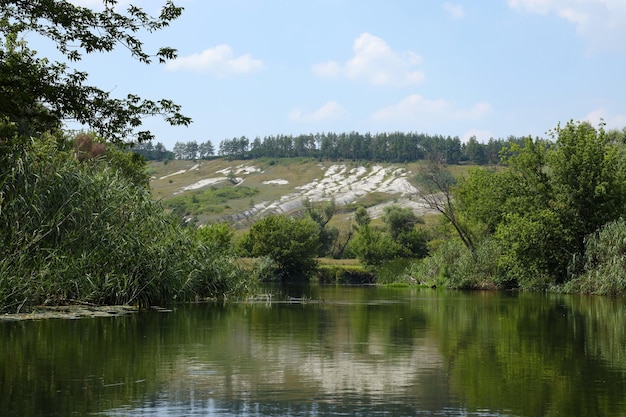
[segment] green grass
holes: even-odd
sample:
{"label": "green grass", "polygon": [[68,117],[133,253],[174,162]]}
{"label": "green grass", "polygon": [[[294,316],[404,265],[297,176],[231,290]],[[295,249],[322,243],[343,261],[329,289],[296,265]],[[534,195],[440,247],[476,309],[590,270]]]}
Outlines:
{"label": "green grass", "polygon": [[233,200],[248,199],[254,196],[258,193],[257,189],[244,186],[240,187],[228,186],[218,187],[212,186],[208,189],[200,191],[195,191],[172,197],[164,202],[165,207],[182,216],[197,215],[205,213],[223,213],[229,206],[229,202]]}

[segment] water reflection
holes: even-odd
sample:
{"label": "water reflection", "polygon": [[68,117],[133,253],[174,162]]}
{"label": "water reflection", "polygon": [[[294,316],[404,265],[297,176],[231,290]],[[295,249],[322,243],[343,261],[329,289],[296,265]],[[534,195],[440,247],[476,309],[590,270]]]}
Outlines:
{"label": "water reflection", "polygon": [[178,306],[173,313],[151,312],[123,318],[0,324],[0,415],[39,416],[59,415],[166,416],[211,415],[227,416],[426,415],[455,416],[626,415],[626,309],[624,300],[520,294],[434,292],[430,290],[328,287],[290,289],[303,303],[251,303]]}

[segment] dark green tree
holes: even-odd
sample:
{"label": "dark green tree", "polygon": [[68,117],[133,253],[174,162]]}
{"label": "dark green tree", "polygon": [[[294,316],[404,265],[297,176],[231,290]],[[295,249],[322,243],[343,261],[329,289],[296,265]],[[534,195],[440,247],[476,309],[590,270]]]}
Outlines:
{"label": "dark green tree", "polygon": [[[0,119],[16,124],[19,135],[33,136],[48,130],[59,128],[65,120],[72,120],[87,126],[101,136],[115,142],[121,143],[134,136],[139,141],[151,140],[153,136],[149,131],[140,129],[146,116],[160,115],[172,125],[187,125],[192,121],[180,113],[180,106],[167,99],[155,100],[143,99],[131,93],[122,98],[113,97],[111,93],[87,84],[88,73],[71,69],[67,63],[55,62],[37,56],[36,52],[28,48],[23,35],[35,33],[53,42],[61,53],[71,62],[81,60],[84,54],[109,52],[120,46],[128,50],[132,57],[149,65],[155,58],[160,62],[175,58],[176,50],[169,47],[163,47],[151,53],[145,50],[143,42],[136,36],[140,32],[154,32],[167,26],[182,14],[182,8],[176,6],[170,1],[166,2],[158,17],[150,16],[140,8],[129,4],[125,13],[117,13],[117,0],[103,0],[104,9],[99,12],[61,0],[0,0]],[[14,140],[5,136],[2,140]]]}
{"label": "dark green tree", "polygon": [[626,165],[624,161],[624,147],[611,141],[601,124],[598,130],[586,122],[580,123],[569,122],[563,127],[559,126],[552,132],[557,144],[548,156],[549,172],[555,195],[554,205],[559,208],[563,221],[571,231],[576,245],[575,252],[581,254],[584,250],[584,242],[586,237],[607,223],[623,216],[626,205]]}
{"label": "dark green tree", "polygon": [[425,231],[416,229],[416,224],[423,224],[424,220],[416,215],[410,208],[392,205],[385,208],[385,212],[383,219],[394,242],[400,245],[402,249],[400,256],[408,258],[423,258],[428,254],[428,250],[427,246],[428,236]]}
{"label": "dark green tree", "polygon": [[378,228],[373,227],[369,225],[365,225],[358,228],[350,244],[352,251],[361,262],[367,265],[374,266],[379,266],[400,256],[403,250],[402,246],[393,240],[390,234]]}
{"label": "dark green tree", "polygon": [[371,218],[368,213],[366,209],[362,206],[359,206],[355,212],[355,223],[356,223],[355,227],[357,228],[366,226],[370,224],[371,220]]}
{"label": "dark green tree", "polygon": [[212,156],[213,156],[215,152],[214,147],[211,141],[209,139],[208,141],[201,143],[198,148],[199,156],[200,159],[208,159]]}
{"label": "dark green tree", "polygon": [[421,223],[423,224],[423,219],[419,218],[410,208],[397,206],[398,205],[392,205],[385,207],[383,220],[388,227],[389,232],[395,241],[401,234],[409,232],[414,229],[416,224]]}
{"label": "dark green tree", "polygon": [[367,265],[378,266],[397,258],[421,258],[427,255],[427,234],[415,228],[416,224],[423,223],[422,219],[415,215],[411,209],[393,205],[385,208],[383,219],[385,227],[374,226],[370,225],[371,220],[366,210],[361,206],[355,214],[355,223],[354,228],[356,232],[350,244],[352,251],[360,261]]}
{"label": "dark green tree", "polygon": [[276,266],[276,274],[282,281],[291,281],[305,278],[316,268],[317,264],[315,259],[319,249],[319,225],[309,218],[297,219],[281,215],[270,215],[256,222],[247,233],[242,236],[239,242],[239,246],[246,255],[257,257],[269,257]]}
{"label": "dark green tree", "polygon": [[488,157],[486,147],[480,144],[477,140],[475,136],[471,136],[465,146],[465,153],[469,161],[478,165],[482,165],[488,163]]}
{"label": "dark green tree", "polygon": [[588,124],[570,121],[564,126],[559,126],[551,132],[553,141],[527,138],[523,145],[513,144],[501,154],[507,168],[500,171],[472,170],[466,180],[461,181],[454,194],[454,204],[461,217],[484,232],[483,237],[493,236],[502,250],[498,263],[519,286],[530,288],[543,288],[563,283],[582,272],[587,239],[604,225],[623,216],[626,202],[626,165],[624,155],[624,146],[605,132],[602,125],[597,129]]}

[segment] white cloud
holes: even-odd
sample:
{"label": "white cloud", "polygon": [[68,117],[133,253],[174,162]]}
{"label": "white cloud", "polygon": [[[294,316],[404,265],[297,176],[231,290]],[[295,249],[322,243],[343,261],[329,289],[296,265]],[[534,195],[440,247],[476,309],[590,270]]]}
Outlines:
{"label": "white cloud", "polygon": [[487,130],[474,129],[470,129],[470,130],[464,133],[461,137],[462,142],[467,143],[471,137],[475,137],[478,142],[485,143],[490,139],[494,137],[491,131]]}
{"label": "white cloud", "polygon": [[450,17],[457,19],[463,18],[465,16],[465,12],[463,7],[461,5],[447,2],[443,4],[443,9],[447,12]]}
{"label": "white cloud", "polygon": [[626,115],[622,114],[612,114],[603,108],[599,108],[592,111],[582,119],[589,122],[596,127],[603,121],[606,123],[606,129],[623,129],[626,125]]}
{"label": "white cloud", "polygon": [[547,14],[550,10],[552,6],[553,0],[508,0],[508,3],[511,8],[540,14]]}
{"label": "white cloud", "polygon": [[480,102],[467,109],[459,109],[455,107],[454,103],[443,99],[430,100],[418,94],[412,94],[396,104],[383,108],[372,114],[371,119],[378,121],[417,120],[422,120],[427,117],[430,120],[434,118],[442,120],[478,120],[484,117],[491,112],[491,106],[485,102]]}
{"label": "white cloud", "polygon": [[290,112],[289,117],[290,119],[300,121],[319,121],[340,120],[345,118],[348,116],[348,112],[344,107],[334,100],[330,100],[319,108],[311,113],[305,113],[300,109],[295,109]]}
{"label": "white cloud", "polygon": [[200,53],[197,53],[170,61],[166,65],[166,69],[172,71],[189,71],[201,73],[206,73],[218,76],[242,75],[258,71],[263,68],[263,62],[253,58],[248,54],[235,56],[231,47],[224,44],[206,49]]}
{"label": "white cloud", "polygon": [[332,61],[316,64],[311,68],[314,74],[323,78],[337,78],[344,77],[351,80],[364,80],[373,85],[381,86],[386,85],[407,85],[419,83],[424,80],[424,72],[416,68],[421,62],[421,57],[413,52],[409,51],[403,52],[396,52],[382,39],[368,33],[364,33],[355,40],[353,47],[354,55],[344,64]]}
{"label": "white cloud", "polygon": [[409,120],[423,115],[432,114],[443,113],[448,105],[445,100],[441,99],[435,100],[429,100],[417,94],[413,94],[394,105],[383,108],[372,115],[373,120]]}
{"label": "white cloud", "polygon": [[624,49],[625,45],[623,40],[626,36],[626,1],[620,0],[507,0],[509,7],[517,11],[544,15],[553,14],[565,20],[574,25],[578,34],[588,42],[591,50]]}
{"label": "white cloud", "polygon": [[488,103],[484,102],[478,102],[468,109],[464,109],[456,110],[454,113],[457,119],[468,120],[477,120],[481,119],[485,116],[491,112],[491,107]]}

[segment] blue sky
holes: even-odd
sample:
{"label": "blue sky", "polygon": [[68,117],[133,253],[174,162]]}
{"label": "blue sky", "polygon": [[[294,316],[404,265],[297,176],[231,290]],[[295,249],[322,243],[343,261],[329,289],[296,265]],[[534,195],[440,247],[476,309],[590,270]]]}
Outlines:
{"label": "blue sky", "polygon": [[[513,135],[545,136],[548,130],[569,120],[589,120],[596,125],[602,117],[610,129],[626,127],[626,0],[489,0],[479,1],[391,0],[175,0],[176,4],[185,7],[184,15],[165,30],[143,38],[148,48],[168,45],[178,49],[178,59],[167,64],[147,66],[133,61],[125,51],[88,57],[78,65],[90,73],[90,82],[121,96],[132,92],[151,99],[168,98],[183,106],[183,112],[194,119],[192,126],[171,128],[157,119],[146,120],[146,126],[170,149],[176,141],[212,141],[216,146],[225,138],[324,132],[378,132],[401,131],[458,136],[464,140],[474,135],[481,141]],[[154,14],[158,13],[161,0],[138,0],[131,2]],[[92,6],[102,2],[96,0],[71,0],[76,4]]]}

